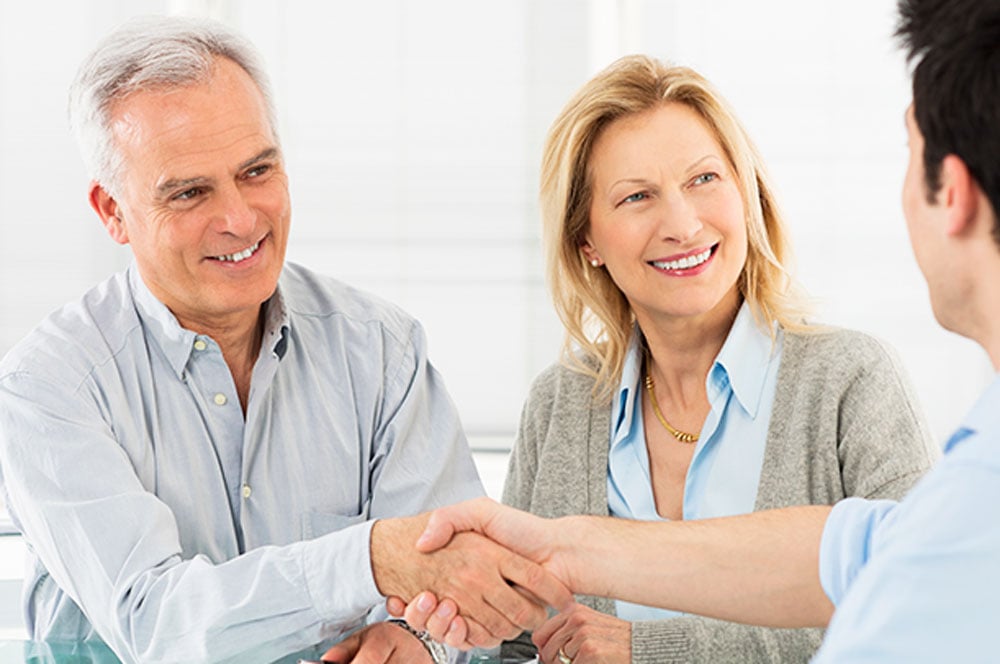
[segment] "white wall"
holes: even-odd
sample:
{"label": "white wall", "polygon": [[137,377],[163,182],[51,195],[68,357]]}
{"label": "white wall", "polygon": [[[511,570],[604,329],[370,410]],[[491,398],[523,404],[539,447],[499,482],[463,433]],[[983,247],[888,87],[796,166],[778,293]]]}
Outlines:
{"label": "white wall", "polygon": [[771,166],[791,224],[801,279],[817,300],[822,320],[872,331],[897,346],[913,376],[936,435],[943,439],[991,374],[982,352],[933,324],[923,285],[908,248],[897,196],[906,156],[902,115],[909,96],[905,68],[891,41],[893,1],[824,2],[715,0],[709,3],[647,0],[369,0],[365,2],[278,2],[274,0],[168,0],[2,3],[0,16],[0,353],[6,350],[47,312],[126,262],[129,254],[106,238],[85,202],[86,179],[65,125],[65,90],[78,62],[99,36],[127,15],[175,11],[207,13],[231,22],[261,46],[275,81],[296,209],[289,257],[393,299],[419,317],[427,327],[432,357],[446,379],[477,446],[508,446],[530,378],[557,356],[561,333],[547,299],[542,276],[536,202],[537,165],[544,133],[563,102],[587,77],[624,52],[643,51],[694,66],[711,78],[733,103]]}
{"label": "white wall", "polygon": [[0,354],[51,310],[126,263],[129,254],[106,238],[85,201],[86,179],[65,125],[65,94],[76,65],[101,34],[128,15],[177,11],[210,14],[244,31],[264,52],[274,79],[295,210],[289,257],[396,301],[425,322],[433,360],[446,378],[475,446],[501,450],[477,456],[491,494],[500,492],[508,447],[530,379],[557,356],[561,334],[543,287],[536,202],[537,166],[545,131],[564,101],[585,79],[622,53],[643,51],[696,67],[716,83],[737,109],[776,176],[797,249],[800,278],[817,300],[822,320],[878,334],[898,348],[913,377],[935,434],[942,441],[993,372],[980,349],[934,325],[922,281],[911,256],[897,199],[906,157],[902,115],[908,100],[907,72],[891,41],[893,0],[760,1],[584,0],[367,0],[360,2],[253,0],[83,0],[60,2],[0,0]]}
{"label": "white wall", "polygon": [[85,201],[86,179],[65,125],[65,92],[76,65],[100,35],[128,15],[170,12],[204,13],[227,20],[261,46],[274,79],[296,210],[289,257],[396,301],[425,322],[433,360],[445,376],[476,446],[503,449],[510,443],[529,380],[557,356],[561,333],[547,299],[542,276],[536,201],[537,166],[544,132],[564,101],[587,77],[622,53],[642,51],[694,66],[710,77],[733,103],[770,165],[792,228],[801,279],[818,302],[821,320],[878,334],[898,348],[913,377],[936,436],[943,440],[992,373],[981,350],[934,325],[922,281],[911,256],[897,198],[906,156],[902,115],[909,97],[906,70],[891,41],[893,0],[826,2],[716,0],[700,3],[665,0],[368,0],[364,2],[181,0],[34,2],[0,1],[0,352],[4,352],[46,313],[126,262],[129,254],[106,238]]}

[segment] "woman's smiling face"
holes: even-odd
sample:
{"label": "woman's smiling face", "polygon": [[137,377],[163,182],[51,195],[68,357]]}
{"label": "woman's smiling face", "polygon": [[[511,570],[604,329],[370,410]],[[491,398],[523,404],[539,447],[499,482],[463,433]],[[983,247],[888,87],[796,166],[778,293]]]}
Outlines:
{"label": "woman's smiling face", "polygon": [[601,261],[639,319],[697,317],[724,307],[733,312],[739,299],[737,282],[747,260],[748,244],[744,203],[731,165],[713,131],[697,112],[682,103],[669,102],[648,111],[618,119],[605,127],[594,143],[588,166],[592,192],[590,220],[583,247],[587,259]]}

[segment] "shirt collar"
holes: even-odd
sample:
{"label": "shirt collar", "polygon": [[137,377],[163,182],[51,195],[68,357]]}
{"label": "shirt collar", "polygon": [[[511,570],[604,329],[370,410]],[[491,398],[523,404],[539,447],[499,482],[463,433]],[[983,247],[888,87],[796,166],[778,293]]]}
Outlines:
{"label": "shirt collar", "polygon": [[[179,378],[183,378],[185,368],[193,351],[195,340],[200,337],[209,340],[207,336],[198,334],[182,327],[169,309],[153,295],[144,282],[133,259],[127,270],[129,283],[138,313],[149,336],[151,336],[162,350],[170,366]],[[280,284],[265,306],[265,324],[262,347],[269,347],[279,360],[283,357],[287,349],[288,332],[290,324],[286,303]]]}
{"label": "shirt collar", "polygon": [[640,332],[636,324],[625,357],[618,391],[617,406],[613,412],[617,414],[613,424],[613,432],[628,432],[631,428],[632,415],[635,411],[634,406],[637,390],[640,385],[640,375],[644,359],[643,355]]}
{"label": "shirt collar", "polygon": [[995,431],[1000,430],[1000,390],[1000,375],[997,375],[979,398],[964,419],[961,426],[946,444],[944,451],[948,452],[968,437],[980,431]]}
{"label": "shirt collar", "polygon": [[[770,336],[757,325],[748,304],[744,302],[739,310],[736,318],[706,380],[711,401],[714,391],[721,391],[730,385],[741,406],[751,417],[756,417],[760,406],[770,364],[777,349],[777,341],[773,343]],[[641,383],[641,373],[643,362],[643,354],[640,329],[636,326],[626,353],[617,395],[613,432],[626,432],[630,430],[635,398]]]}
{"label": "shirt collar", "polygon": [[771,336],[758,325],[753,316],[748,304],[744,302],[741,306],[736,318],[709,374],[709,379],[721,380],[724,376],[718,375],[721,370],[731,386],[735,396],[744,410],[752,417],[756,417],[760,406],[770,364],[778,347],[778,338],[772,341]]}

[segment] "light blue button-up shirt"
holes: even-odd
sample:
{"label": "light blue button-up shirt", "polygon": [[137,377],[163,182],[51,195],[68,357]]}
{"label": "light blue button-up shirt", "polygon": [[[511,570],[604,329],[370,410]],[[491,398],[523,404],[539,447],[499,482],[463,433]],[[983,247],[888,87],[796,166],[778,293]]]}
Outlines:
{"label": "light blue button-up shirt", "polygon": [[245,418],[221,348],[210,338],[184,329],[143,284],[134,265],[51,315],[0,362],[0,454],[10,510],[30,547],[24,600],[28,628],[33,638],[59,640],[104,639],[123,659],[137,661],[264,661],[331,639],[360,622],[381,599],[372,576],[369,551],[370,519],[409,514],[483,494],[454,406],[426,356],[421,326],[393,306],[289,263],[266,307],[263,343],[253,371]]}
{"label": "light blue button-up shirt", "polygon": [[[745,302],[741,307],[727,338],[705,380],[710,410],[702,429],[688,470],[684,494],[683,515],[686,520],[736,515],[753,511],[762,466],[781,355],[781,333],[779,329],[776,344],[755,322]],[[614,403],[608,473],[609,512],[616,517],[651,521],[664,520],[657,512],[651,482],[649,457],[646,445],[641,403],[643,353],[638,331],[633,338],[625,360],[618,396]],[[630,621],[662,619],[682,615],[677,612],[620,601],[615,603],[618,616]]]}
{"label": "light blue button-up shirt", "polygon": [[834,506],[823,531],[820,554],[820,582],[836,609],[815,662],[997,662],[1000,658],[996,635],[1000,622],[1000,377],[988,388],[945,447],[945,456],[899,503],[848,498]]}

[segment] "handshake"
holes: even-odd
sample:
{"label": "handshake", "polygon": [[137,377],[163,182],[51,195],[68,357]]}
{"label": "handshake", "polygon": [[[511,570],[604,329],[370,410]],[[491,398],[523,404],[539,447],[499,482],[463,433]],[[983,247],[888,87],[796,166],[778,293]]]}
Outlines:
{"label": "handshake", "polygon": [[[466,650],[476,647],[491,648],[526,631],[536,631],[534,639],[546,661],[563,661],[548,657],[546,643],[538,638],[547,631],[556,632],[560,617],[586,608],[575,604],[572,591],[585,592],[566,556],[568,535],[584,524],[585,518],[545,519],[481,498],[412,517],[377,520],[371,532],[371,564],[377,590],[388,598],[387,610],[396,617],[404,616],[412,628],[425,631],[435,641]],[[376,635],[364,630],[331,649],[322,660],[326,662],[376,662],[413,661],[402,652],[415,643],[400,628],[390,625]],[[562,613],[550,621],[548,606]]]}
{"label": "handshake", "polygon": [[554,522],[480,498],[409,518],[379,520],[372,530],[371,555],[375,582],[380,592],[388,597],[387,607],[391,615],[404,616],[412,627],[427,631],[431,638],[457,648],[493,647],[526,631],[538,629],[548,619],[547,606],[561,611],[573,605],[572,578],[557,554]]}
{"label": "handshake", "polygon": [[[387,599],[387,610],[437,641],[458,648],[491,647],[531,630],[543,662],[628,662],[629,623],[574,603],[573,593],[614,598],[737,622],[774,627],[822,627],[829,621],[833,607],[817,579],[819,544],[829,506],[800,506],[753,514],[691,522],[642,522],[608,517],[576,516],[546,519],[480,498],[412,517],[379,520],[371,533],[371,560],[375,585]],[[354,656],[366,650],[363,633],[333,647],[323,659],[332,662],[414,661],[394,654],[394,646],[379,645],[387,654],[372,658]],[[401,641],[402,629],[386,629],[392,641]],[[549,619],[548,606],[560,612]]]}

